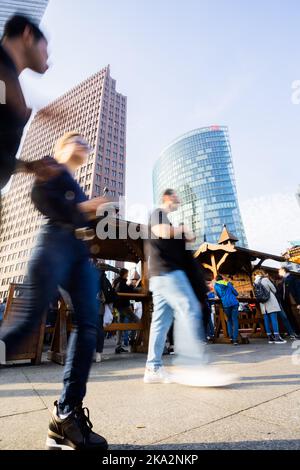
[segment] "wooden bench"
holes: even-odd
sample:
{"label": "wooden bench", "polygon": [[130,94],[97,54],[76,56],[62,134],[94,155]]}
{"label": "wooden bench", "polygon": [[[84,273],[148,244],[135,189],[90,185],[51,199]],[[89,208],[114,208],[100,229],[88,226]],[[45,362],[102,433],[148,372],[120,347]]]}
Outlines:
{"label": "wooden bench", "polygon": [[[243,315],[243,312],[239,312],[239,339],[241,343],[249,343],[249,338],[254,337],[267,337],[265,330],[263,316],[261,312],[259,302],[256,301],[256,299],[245,297],[239,297],[238,300],[241,303],[247,303],[256,304],[256,311],[251,314]],[[217,308],[215,326],[216,341],[222,343],[230,343],[230,339],[228,335],[226,316],[221,303],[219,299],[216,299],[213,301]]]}
{"label": "wooden bench", "polygon": [[[44,336],[46,329],[46,311],[35,328],[31,332],[30,336],[24,339],[21,344],[16,344],[13,353],[7,354],[6,361],[25,360],[30,359],[32,364],[37,365],[41,363],[41,360],[43,348]],[[24,309],[29,308],[27,299],[30,287],[25,284],[11,284],[8,295],[7,301],[2,327],[9,326],[10,323],[15,323],[22,319]]]}
{"label": "wooden bench", "polygon": [[[104,332],[125,331],[139,331],[131,348],[131,352],[147,352],[148,348],[148,339],[150,327],[150,315],[145,314],[145,312],[149,312],[152,307],[152,297],[143,293],[137,293],[127,294],[119,293],[118,297],[128,298],[132,300],[141,301],[143,305],[143,313],[141,321],[137,323],[120,323],[114,322],[109,325],[104,327]],[[73,328],[70,312],[67,307],[65,302],[62,300],[54,331],[53,338],[51,344],[50,351],[48,351],[47,356],[48,360],[64,365],[66,357],[68,337]]]}

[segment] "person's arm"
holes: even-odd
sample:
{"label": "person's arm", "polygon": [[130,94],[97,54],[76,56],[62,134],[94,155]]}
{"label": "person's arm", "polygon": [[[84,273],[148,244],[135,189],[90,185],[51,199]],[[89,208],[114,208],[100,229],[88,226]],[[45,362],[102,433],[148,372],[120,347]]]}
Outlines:
{"label": "person's arm", "polygon": [[193,243],[196,239],[196,238],[193,232],[189,230],[186,226],[182,225],[178,227],[172,227],[171,225],[165,224],[158,224],[151,227],[151,231],[153,232],[156,237],[166,239],[173,239],[177,238],[179,239],[183,238],[188,241]]}
{"label": "person's arm", "polygon": [[268,278],[264,278],[262,281],[262,282],[265,287],[269,288],[270,291],[274,294],[276,294],[277,290],[276,292],[276,287],[274,285]]}
{"label": "person's arm", "polygon": [[229,283],[233,293],[236,297],[239,295],[238,291],[235,289],[232,283]]}
{"label": "person's arm", "polygon": [[175,237],[183,235],[184,231],[183,226],[181,226],[177,228],[172,227],[171,225],[165,224],[158,224],[151,227],[151,230],[156,237],[166,239],[175,238]]}
{"label": "person's arm", "polygon": [[78,204],[78,209],[86,216],[88,220],[92,220],[96,217],[97,213],[101,207],[105,212],[105,207],[108,210],[106,211],[116,213],[116,210],[117,204],[109,199],[109,198],[102,196],[98,196],[100,197],[93,198],[91,199]]}
{"label": "person's arm", "polygon": [[32,111],[31,109],[27,107],[22,91],[20,84],[18,80],[14,74],[4,65],[0,64],[0,80],[4,83],[5,87],[5,103],[13,114],[21,121],[27,122],[31,115]]}
{"label": "person's arm", "polygon": [[214,290],[218,298],[220,299],[219,287],[218,287],[217,283],[215,283],[214,288]]}

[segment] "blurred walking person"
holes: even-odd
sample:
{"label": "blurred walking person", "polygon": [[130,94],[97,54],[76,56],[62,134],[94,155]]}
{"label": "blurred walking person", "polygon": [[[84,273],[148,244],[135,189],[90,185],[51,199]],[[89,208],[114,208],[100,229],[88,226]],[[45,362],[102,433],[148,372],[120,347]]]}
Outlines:
{"label": "blurred walking person", "polygon": [[282,279],[282,284],[279,293],[281,302],[284,310],[287,315],[289,320],[292,325],[294,331],[299,335],[300,333],[300,319],[299,315],[300,305],[300,282],[299,278],[292,274],[286,267],[282,266],[278,271],[279,275]]}
{"label": "blurred walking person", "polygon": [[276,288],[272,282],[268,278],[263,270],[258,270],[254,272],[255,277],[254,284],[254,288],[256,297],[260,304],[261,311],[263,315],[265,327],[268,338],[270,344],[283,344],[287,342],[283,339],[282,339],[279,333],[278,318],[277,318],[281,311],[281,307],[276,297]]}
{"label": "blurred walking person", "polygon": [[238,293],[231,283],[223,279],[222,275],[217,275],[216,280],[214,287],[216,294],[220,299],[222,303],[224,311],[227,321],[228,334],[231,340],[232,344],[236,346],[239,344],[238,341],[239,328],[238,319],[239,312],[238,311],[239,303],[237,299]]}
{"label": "blurred walking person", "polygon": [[[125,322],[135,323],[139,322],[139,318],[135,315],[129,298],[116,297],[118,298],[114,301],[114,306],[118,313],[118,322],[121,323],[127,323]],[[121,293],[130,294],[135,292],[136,290],[134,286],[128,284],[128,279],[129,271],[123,267],[120,271],[119,275],[113,282],[113,287],[116,293]],[[122,331],[117,331],[117,342],[115,350],[115,354],[127,353],[129,350],[124,349],[122,343],[123,336]],[[133,331],[133,335],[130,336],[134,338],[135,333]]]}
{"label": "blurred walking person", "polygon": [[59,400],[55,402],[55,407],[50,421],[46,446],[51,450],[71,449],[80,450],[107,450],[107,443],[104,438],[93,432],[88,410],[81,405],[86,392],[86,385],[96,345],[99,307],[97,297],[99,290],[99,277],[96,269],[89,260],[89,251],[84,241],[77,236],[78,230],[88,226],[90,217],[95,214],[98,207],[103,202],[103,198],[88,199],[72,176],[77,168],[85,163],[89,154],[89,148],[85,140],[76,132],[68,132],[57,142],[54,153],[54,159],[48,157],[52,162],[53,176],[45,181],[40,178],[35,181],[32,191],[32,200],[35,206],[47,219],[47,223],[42,226],[36,245],[29,263],[28,274],[28,281],[30,288],[28,307],[19,321],[0,330],[0,339],[5,343],[8,354],[13,350],[15,345],[23,342],[29,335],[39,321],[55,295],[59,286],[68,291],[72,301],[76,326],[70,337],[63,381],[63,390]]}
{"label": "blurred walking person", "polygon": [[[202,386],[226,385],[232,378],[215,372],[209,367],[203,368],[205,362],[204,355],[204,337],[203,318],[199,298],[205,298],[207,288],[196,296],[195,289],[199,283],[192,287],[192,276],[195,261],[190,251],[186,250],[186,241],[191,242],[195,240],[194,234],[188,230],[186,226],[173,227],[167,215],[177,210],[180,204],[179,198],[174,190],[168,189],[162,194],[162,206],[154,211],[151,215],[149,223],[150,241],[149,239],[150,261],[149,267],[150,273],[150,290],[152,291],[154,308],[150,330],[149,347],[144,378],[144,383],[166,383],[175,382],[189,385]],[[177,368],[176,373],[171,376],[164,369],[162,359],[166,338],[174,318],[175,340],[175,353]],[[204,279],[199,279],[200,284],[205,286]]]}
{"label": "blurred walking person", "polygon": [[45,162],[27,162],[15,159],[22,137],[24,128],[29,120],[31,113],[31,109],[28,109],[22,92],[19,80],[19,76],[24,69],[29,69],[40,74],[44,74],[48,68],[47,62],[48,58],[47,45],[48,47],[47,39],[39,28],[27,17],[20,15],[15,15],[6,22],[0,46],[0,82],[1,90],[0,113],[0,192],[8,182],[14,171],[35,172],[37,173],[45,171],[44,166]]}

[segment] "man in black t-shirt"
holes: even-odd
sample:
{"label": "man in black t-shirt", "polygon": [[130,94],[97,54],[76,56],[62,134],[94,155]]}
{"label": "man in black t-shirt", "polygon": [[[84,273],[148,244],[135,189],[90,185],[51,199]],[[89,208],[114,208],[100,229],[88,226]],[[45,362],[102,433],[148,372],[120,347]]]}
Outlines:
{"label": "man in black t-shirt", "polygon": [[149,245],[150,290],[153,294],[154,311],[153,311],[149,343],[149,349],[144,379],[144,383],[169,383],[170,379],[162,366],[162,356],[167,334],[175,316],[175,348],[177,353],[182,359],[193,360],[201,360],[202,356],[201,338],[203,338],[202,314],[199,301],[187,275],[193,257],[186,249],[186,242],[191,242],[195,240],[194,234],[183,225],[174,228],[168,218],[168,214],[177,210],[180,202],[175,191],[168,188],[163,195],[161,208],[155,210],[151,215],[149,224],[151,233]]}

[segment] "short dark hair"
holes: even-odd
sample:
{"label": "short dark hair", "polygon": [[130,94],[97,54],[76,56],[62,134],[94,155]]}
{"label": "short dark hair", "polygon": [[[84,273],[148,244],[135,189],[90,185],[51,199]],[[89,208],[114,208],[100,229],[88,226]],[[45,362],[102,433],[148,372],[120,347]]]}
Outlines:
{"label": "short dark hair", "polygon": [[124,275],[127,274],[128,274],[129,271],[125,268],[121,268],[119,274],[122,279]]}
{"label": "short dark hair", "polygon": [[43,33],[33,20],[26,16],[18,14],[16,14],[9,19],[6,23],[4,29],[3,37],[2,38],[6,37],[11,39],[22,35],[27,27],[29,27],[36,41],[38,41],[41,39],[46,39]]}
{"label": "short dark hair", "polygon": [[220,281],[224,279],[223,278],[219,273],[216,277],[216,281]]}

